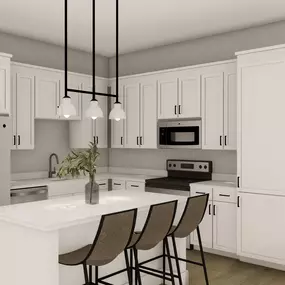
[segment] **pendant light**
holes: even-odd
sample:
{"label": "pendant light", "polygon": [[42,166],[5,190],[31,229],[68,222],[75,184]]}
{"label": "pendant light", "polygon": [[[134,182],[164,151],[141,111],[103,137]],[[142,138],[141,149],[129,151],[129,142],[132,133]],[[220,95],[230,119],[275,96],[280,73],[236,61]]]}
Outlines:
{"label": "pendant light", "polygon": [[109,118],[114,120],[119,121],[126,118],[126,114],[122,108],[122,105],[119,101],[119,0],[116,0],[116,95],[98,92],[96,92],[95,87],[95,0],[93,0],[93,49],[92,53],[93,73],[92,79],[93,83],[93,90],[91,91],[73,89],[68,87],[68,73],[67,69],[68,41],[68,23],[67,19],[68,15],[67,10],[67,0],[65,0],[65,64],[65,95],[59,108],[60,113],[67,118],[71,116],[76,114],[76,110],[71,101],[71,98],[67,94],[67,92],[72,92],[86,94],[92,94],[92,99],[89,107],[86,111],[85,115],[95,120],[97,118],[103,117],[103,113],[95,96],[96,95],[116,98],[113,108],[110,113]]}
{"label": "pendant light", "polygon": [[98,102],[95,97],[96,86],[95,83],[95,61],[96,57],[95,52],[95,7],[95,0],[93,0],[92,15],[93,20],[92,27],[93,34],[92,37],[92,86],[93,90],[92,88],[93,95],[92,93],[92,99],[88,108],[85,113],[86,117],[91,118],[93,119],[91,120],[96,120],[97,118],[101,118],[103,117],[103,113]]}

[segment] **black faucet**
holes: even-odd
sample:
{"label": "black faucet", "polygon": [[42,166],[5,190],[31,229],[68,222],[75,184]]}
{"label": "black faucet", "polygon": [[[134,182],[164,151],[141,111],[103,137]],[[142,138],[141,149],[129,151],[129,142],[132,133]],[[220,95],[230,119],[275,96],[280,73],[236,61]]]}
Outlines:
{"label": "black faucet", "polygon": [[56,159],[56,163],[59,164],[59,159],[57,154],[53,153],[49,156],[49,172],[48,177],[51,178],[52,178],[55,173],[56,175],[56,170],[55,166],[53,171],[52,169],[52,157],[54,156]]}

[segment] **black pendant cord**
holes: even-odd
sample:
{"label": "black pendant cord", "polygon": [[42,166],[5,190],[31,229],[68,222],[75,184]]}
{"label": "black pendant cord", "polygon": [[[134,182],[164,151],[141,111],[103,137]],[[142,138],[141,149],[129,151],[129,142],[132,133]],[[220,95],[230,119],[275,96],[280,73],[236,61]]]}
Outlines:
{"label": "black pendant cord", "polygon": [[95,52],[95,18],[95,0],[93,0],[92,15],[93,20],[92,27],[92,76],[92,82],[93,90],[92,88],[93,93],[92,97],[92,101],[96,101],[95,94],[95,61],[96,57]]}
{"label": "black pendant cord", "polygon": [[69,0],[65,0],[65,5],[64,10],[65,16],[64,14],[65,24],[64,30],[65,44],[65,87],[64,98],[71,98],[67,95],[68,89],[68,71],[67,73],[68,67],[68,6],[67,1]]}
{"label": "black pendant cord", "polygon": [[119,0],[116,0],[116,103],[119,103]]}

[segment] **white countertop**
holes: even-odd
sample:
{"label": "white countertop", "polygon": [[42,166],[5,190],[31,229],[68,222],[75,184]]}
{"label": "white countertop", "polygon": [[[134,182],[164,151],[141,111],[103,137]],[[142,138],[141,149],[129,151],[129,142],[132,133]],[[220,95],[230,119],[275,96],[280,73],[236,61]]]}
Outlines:
{"label": "white countertop", "polygon": [[47,200],[43,201],[6,206],[0,207],[0,221],[3,221],[14,224],[43,231],[50,231],[57,230],[68,227],[99,220],[101,215],[119,211],[123,211],[128,209],[137,208],[142,209],[148,207],[153,204],[161,203],[174,200],[178,200],[185,205],[187,197],[160,194],[141,192],[136,192],[124,190],[118,191],[108,191],[100,193],[100,203],[97,205],[90,205],[86,204],[84,195],[78,195],[65,198]]}
{"label": "white countertop", "polygon": [[226,181],[222,181],[210,180],[211,181],[206,181],[194,183],[197,184],[213,186],[226,187],[230,187],[237,188],[237,186],[235,182]]}
{"label": "white countertop", "polygon": [[[71,179],[62,179],[62,180],[58,178],[43,178],[39,179],[27,179],[11,181],[11,189],[26,188],[32,187],[47,186],[51,183],[60,181],[73,180]],[[158,176],[134,174],[129,174],[111,173],[108,172],[104,173],[100,173],[96,174],[96,181],[104,179],[119,179],[140,182],[144,182],[146,179],[157,178]],[[86,177],[82,177],[80,178],[74,178],[77,179],[89,179]]]}

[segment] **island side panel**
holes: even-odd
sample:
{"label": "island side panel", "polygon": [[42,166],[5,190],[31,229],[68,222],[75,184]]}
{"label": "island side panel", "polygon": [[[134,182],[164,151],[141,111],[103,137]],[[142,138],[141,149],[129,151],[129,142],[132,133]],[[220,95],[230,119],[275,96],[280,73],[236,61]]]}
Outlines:
{"label": "island side panel", "polygon": [[32,285],[59,285],[58,272],[58,234],[56,231],[50,232],[45,232],[0,221],[0,263],[1,269],[0,280],[0,284],[11,285],[27,284]]}

